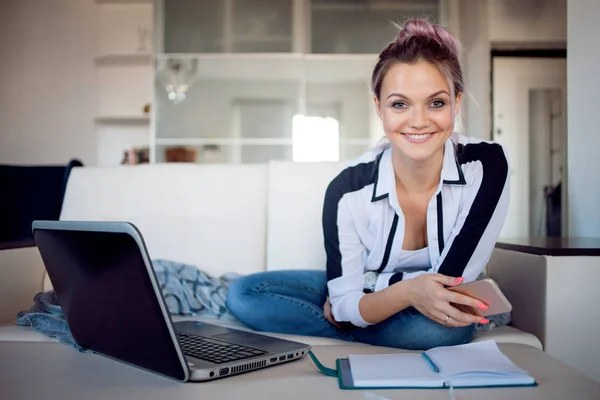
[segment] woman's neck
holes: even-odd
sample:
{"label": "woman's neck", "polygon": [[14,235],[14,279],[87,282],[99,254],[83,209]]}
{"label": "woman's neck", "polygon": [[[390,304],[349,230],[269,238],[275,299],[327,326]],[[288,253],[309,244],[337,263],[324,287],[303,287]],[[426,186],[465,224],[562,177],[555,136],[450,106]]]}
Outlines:
{"label": "woman's neck", "polygon": [[438,187],[443,163],[444,149],[442,148],[429,159],[421,161],[412,160],[393,152],[392,160],[394,169],[397,188],[410,193],[421,194],[432,191]]}

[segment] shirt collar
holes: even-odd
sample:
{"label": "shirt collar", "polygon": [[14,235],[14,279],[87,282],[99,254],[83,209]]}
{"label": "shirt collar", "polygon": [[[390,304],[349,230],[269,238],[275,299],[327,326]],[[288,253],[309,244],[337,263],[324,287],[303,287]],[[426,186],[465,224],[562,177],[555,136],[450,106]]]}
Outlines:
{"label": "shirt collar", "polygon": [[[392,206],[396,205],[397,196],[389,196],[390,193],[395,193],[396,186],[392,160],[392,150],[389,145],[378,157],[377,164],[377,174],[374,184],[372,197],[371,201],[373,202],[387,198],[390,198],[390,202]],[[443,184],[454,185],[465,185],[466,183],[463,172],[458,163],[455,151],[455,145],[451,138],[445,142],[443,164],[441,174],[441,179]]]}
{"label": "shirt collar", "polygon": [[443,166],[442,168],[441,177],[443,184],[454,185],[466,185],[466,181],[462,170],[458,162],[456,151],[456,146],[451,138],[448,138],[445,143]]}

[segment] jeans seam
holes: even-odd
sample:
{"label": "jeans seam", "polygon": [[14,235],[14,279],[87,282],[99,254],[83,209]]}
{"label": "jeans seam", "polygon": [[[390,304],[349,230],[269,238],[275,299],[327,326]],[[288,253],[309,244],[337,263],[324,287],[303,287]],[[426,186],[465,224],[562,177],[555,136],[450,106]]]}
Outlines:
{"label": "jeans seam", "polygon": [[308,292],[312,294],[321,295],[322,293],[323,292],[312,290],[311,288],[299,285],[294,285],[278,282],[264,281],[260,283],[260,284],[257,288],[253,289],[254,291],[259,292],[263,292],[263,291],[266,287],[274,285],[277,286],[282,286],[289,287],[295,289],[300,289]]}
{"label": "jeans seam", "polygon": [[[274,293],[264,292],[261,294],[266,295],[298,305],[309,311],[327,324],[337,329],[333,324],[322,315],[309,306],[305,303],[290,297]],[[350,334],[343,332],[338,332],[339,336],[346,338],[345,340],[352,341],[356,340]]]}

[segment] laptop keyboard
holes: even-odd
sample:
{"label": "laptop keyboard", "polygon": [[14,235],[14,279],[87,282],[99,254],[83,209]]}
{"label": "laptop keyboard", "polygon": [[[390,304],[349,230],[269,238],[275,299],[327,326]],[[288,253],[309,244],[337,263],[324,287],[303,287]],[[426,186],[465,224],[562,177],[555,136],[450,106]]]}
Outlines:
{"label": "laptop keyboard", "polygon": [[239,360],[266,354],[267,352],[253,348],[248,347],[222,341],[211,338],[195,335],[184,332],[177,332],[178,337],[183,351],[186,355],[211,362],[218,364]]}

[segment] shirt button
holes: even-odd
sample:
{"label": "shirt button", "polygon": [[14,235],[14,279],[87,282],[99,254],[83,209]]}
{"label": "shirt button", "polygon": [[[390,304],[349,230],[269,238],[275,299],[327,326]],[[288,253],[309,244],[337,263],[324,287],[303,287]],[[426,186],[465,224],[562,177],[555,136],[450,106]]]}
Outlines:
{"label": "shirt button", "polygon": [[437,241],[437,237],[436,236],[432,236],[431,240],[432,238],[432,241]]}

